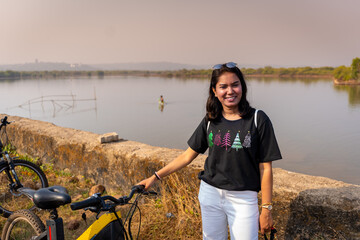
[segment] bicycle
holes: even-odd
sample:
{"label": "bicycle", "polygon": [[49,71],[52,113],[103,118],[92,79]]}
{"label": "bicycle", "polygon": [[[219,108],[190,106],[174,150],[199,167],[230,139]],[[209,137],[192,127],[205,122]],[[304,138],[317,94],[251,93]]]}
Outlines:
{"label": "bicycle", "polygon": [[0,129],[4,130],[0,138],[0,215],[7,218],[15,211],[23,208],[27,208],[33,210],[34,206],[31,201],[22,190],[26,188],[39,189],[44,187],[48,187],[48,182],[46,176],[39,166],[29,161],[10,156],[6,148],[1,140],[2,136],[5,135],[7,139],[6,126],[10,124],[7,120],[7,115],[1,120]]}
{"label": "bicycle", "polygon": [[[89,198],[79,202],[73,203],[70,206],[73,211],[81,209],[89,210],[97,214],[96,220],[76,240],[126,240],[133,239],[131,228],[131,221],[136,209],[140,210],[138,206],[138,200],[142,195],[155,194],[157,192],[149,191],[145,191],[143,185],[137,185],[132,187],[129,195],[118,198],[111,196],[100,196],[100,194],[95,194]],[[59,186],[54,186],[35,191],[30,189],[26,190],[27,194],[32,198],[36,206],[41,209],[46,209],[50,211],[50,216],[46,223],[46,228],[39,217],[29,210],[21,210],[14,213],[8,218],[4,226],[1,239],[6,240],[18,239],[27,240],[64,240],[64,233],[63,220],[59,217],[56,209],[71,202],[71,197],[67,194],[67,190],[63,187]],[[128,204],[132,205],[131,206],[123,222],[120,211],[116,210],[116,206],[123,206]],[[137,196],[131,204],[130,201],[137,192]],[[140,213],[139,227],[137,237],[140,231],[141,217]],[[127,222],[128,230],[124,229]],[[100,212],[107,212],[100,216]]]}

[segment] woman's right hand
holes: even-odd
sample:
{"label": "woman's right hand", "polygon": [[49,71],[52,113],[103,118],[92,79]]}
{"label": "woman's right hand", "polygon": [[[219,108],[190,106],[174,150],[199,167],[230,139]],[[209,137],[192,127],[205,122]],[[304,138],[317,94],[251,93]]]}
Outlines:
{"label": "woman's right hand", "polygon": [[157,174],[160,174],[159,179],[156,178],[155,174],[150,177],[139,182],[138,185],[143,185],[145,186],[145,190],[149,189],[153,184],[161,179],[160,177],[168,176],[168,175],[181,169],[189,164],[197,157],[199,153],[196,152],[189,147],[187,150],[180,155],[174,160],[158,171],[157,170]]}
{"label": "woman's right hand", "polygon": [[145,186],[145,190],[148,190],[157,180],[155,176],[156,175],[152,175],[152,176],[148,178],[141,181],[142,182],[137,183],[137,185],[143,185]]}

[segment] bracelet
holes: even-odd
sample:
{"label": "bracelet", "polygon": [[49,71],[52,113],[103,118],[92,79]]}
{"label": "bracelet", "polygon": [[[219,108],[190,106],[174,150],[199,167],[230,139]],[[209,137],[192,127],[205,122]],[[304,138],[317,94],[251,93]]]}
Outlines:
{"label": "bracelet", "polygon": [[155,177],[160,181],[161,181],[161,179],[159,175],[158,176],[157,172],[154,172]]}
{"label": "bracelet", "polygon": [[272,205],[271,201],[270,203],[265,203],[260,206],[265,206]]}

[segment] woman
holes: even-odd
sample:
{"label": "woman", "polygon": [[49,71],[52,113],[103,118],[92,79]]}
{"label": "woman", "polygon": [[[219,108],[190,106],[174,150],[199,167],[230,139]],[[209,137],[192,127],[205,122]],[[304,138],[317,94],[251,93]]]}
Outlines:
{"label": "woman", "polygon": [[[202,217],[203,239],[227,239],[228,227],[230,231],[231,239],[258,239],[259,224],[262,233],[269,231],[273,224],[271,213],[272,205],[272,189],[273,185],[272,172],[272,161],[281,159],[281,154],[276,140],[271,122],[265,113],[251,108],[246,98],[247,88],[243,75],[234,62],[215,65],[213,69],[206,108],[206,115],[188,141],[189,148],[181,155],[150,177],[140,182],[147,190],[156,181],[188,165],[200,154],[209,149],[208,157],[205,162],[204,170],[198,175],[201,180],[199,195],[199,199]],[[262,196],[262,204],[260,218],[259,216],[257,194],[261,189]]]}

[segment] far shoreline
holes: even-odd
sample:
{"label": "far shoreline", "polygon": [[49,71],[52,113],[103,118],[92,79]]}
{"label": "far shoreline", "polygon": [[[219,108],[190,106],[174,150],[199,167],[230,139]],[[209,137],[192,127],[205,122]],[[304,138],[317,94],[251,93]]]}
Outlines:
{"label": "far shoreline", "polygon": [[[106,77],[123,76],[153,77],[176,78],[198,78],[202,79],[206,78],[211,79],[211,70],[184,70],[170,71],[155,71],[135,70],[129,71],[125,70],[103,71],[30,71],[26,71],[18,72],[14,71],[0,72],[0,80],[14,80],[37,79],[46,79],[69,78],[90,78],[95,77],[102,78]],[[332,74],[306,74],[292,73],[288,74],[276,73],[249,73],[246,69],[242,70],[245,77],[258,77],[271,78],[269,77],[278,78],[293,78],[302,79],[306,78],[315,79],[326,78],[330,79],[333,77]]]}

